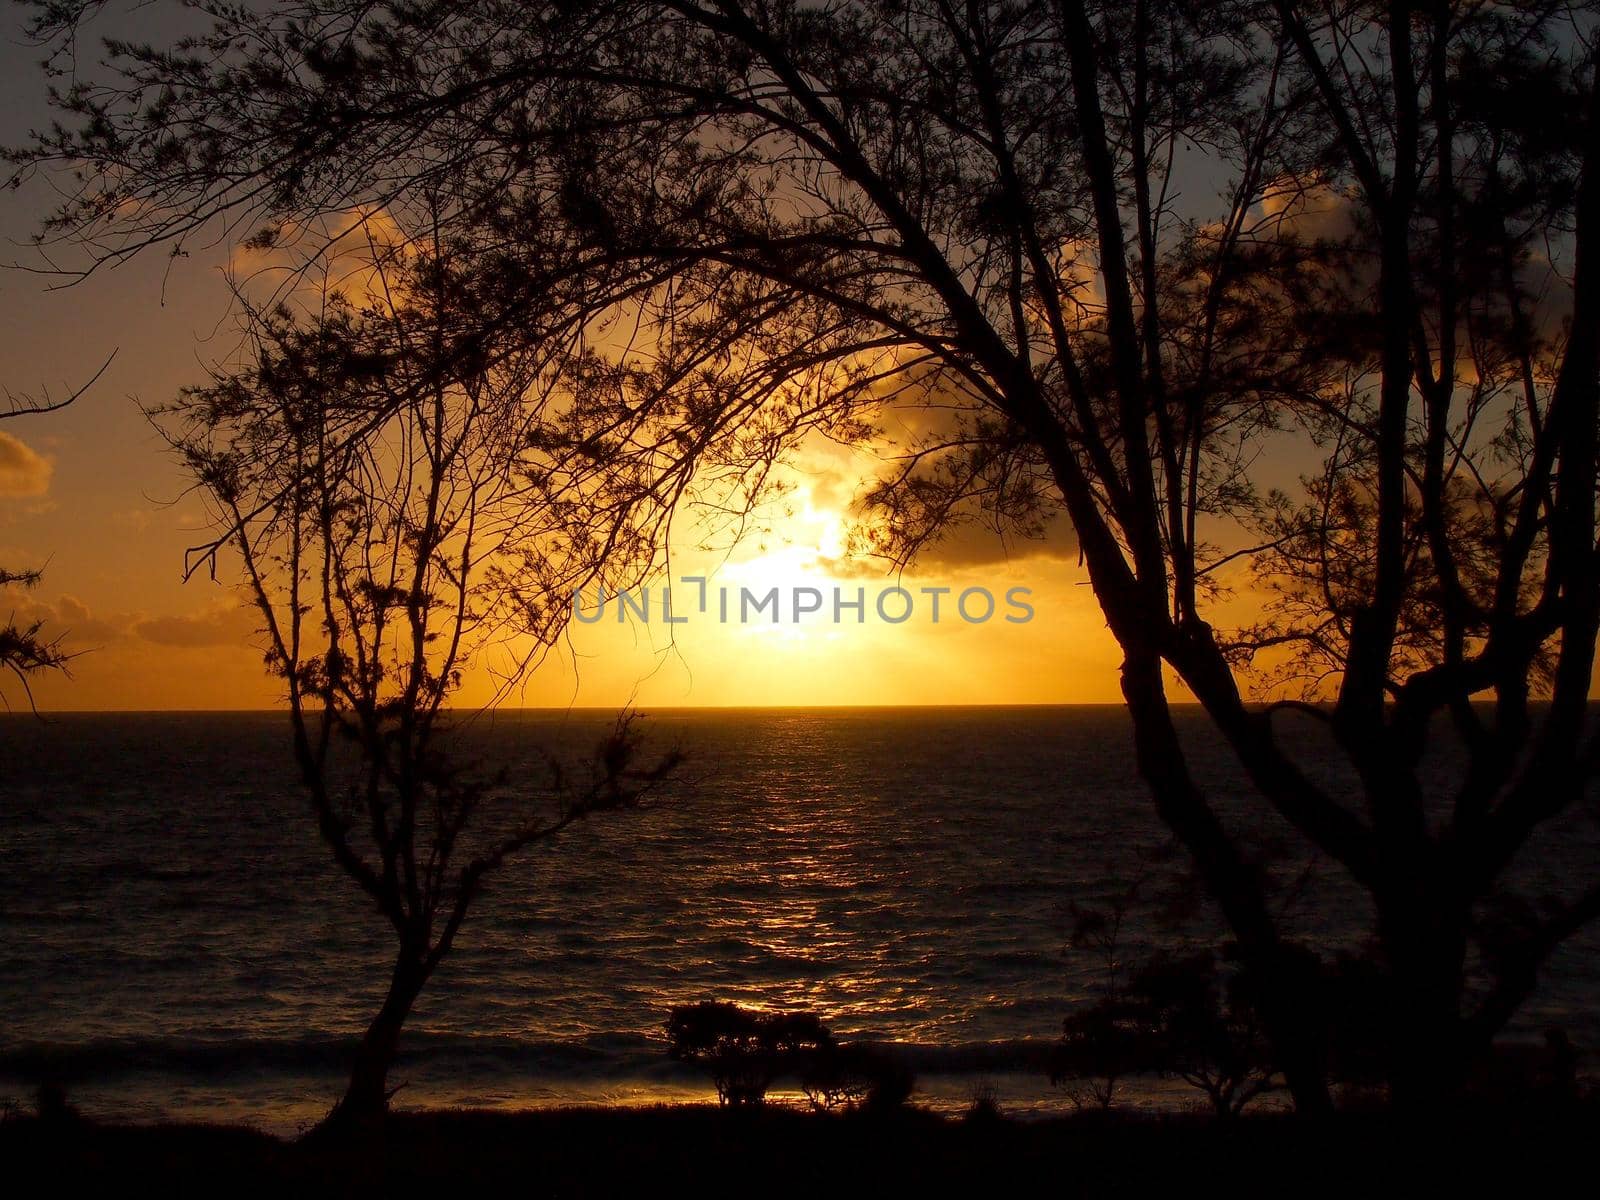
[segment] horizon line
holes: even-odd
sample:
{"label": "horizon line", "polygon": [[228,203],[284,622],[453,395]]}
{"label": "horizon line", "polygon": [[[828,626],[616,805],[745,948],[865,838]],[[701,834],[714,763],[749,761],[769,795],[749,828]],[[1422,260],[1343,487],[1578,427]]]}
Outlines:
{"label": "horizon line", "polygon": [[[833,703],[804,704],[646,705],[607,704],[494,706],[446,708],[444,712],[483,715],[506,713],[616,712],[632,707],[642,714],[660,713],[769,711],[774,712],[831,711],[961,710],[1079,708],[1126,709],[1124,701],[1017,701],[949,703],[930,702],[841,704]],[[121,708],[41,709],[36,713],[16,710],[0,713],[0,718],[35,720],[61,716],[169,715],[288,715],[288,707],[234,708]],[[1169,707],[1200,707],[1199,701],[1191,700],[1169,700]]]}

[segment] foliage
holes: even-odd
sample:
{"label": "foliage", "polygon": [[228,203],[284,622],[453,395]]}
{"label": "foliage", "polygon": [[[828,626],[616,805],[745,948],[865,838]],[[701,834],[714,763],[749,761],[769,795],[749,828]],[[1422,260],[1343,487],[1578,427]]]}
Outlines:
{"label": "foliage", "polygon": [[1082,1086],[1102,1110],[1111,1106],[1118,1080],[1136,1073],[1177,1077],[1205,1093],[1217,1117],[1235,1117],[1250,1101],[1278,1084],[1277,1071],[1247,979],[1238,972],[1221,973],[1216,954],[1206,951],[1182,957],[1159,956],[1134,971],[1121,995],[1105,996],[1068,1016],[1050,1068],[1052,1083]]}
{"label": "foliage", "polygon": [[737,1108],[761,1105],[771,1085],[780,1075],[798,1072],[825,1048],[833,1045],[832,1036],[812,1013],[766,1013],[745,1009],[731,1003],[707,1001],[673,1008],[665,1025],[671,1058],[701,1064],[710,1071],[722,1105]]}
{"label": "foliage", "polygon": [[824,1043],[805,1067],[800,1078],[802,1090],[816,1109],[882,1112],[900,1107],[909,1100],[914,1089],[916,1079],[910,1069],[888,1053],[868,1045]]}
{"label": "foliage", "polygon": [[[13,618],[0,627],[0,670],[9,671],[22,687],[31,708],[32,704],[31,676],[46,670],[66,671],[71,655],[63,648],[60,637],[50,637],[44,631],[44,622],[41,618],[21,625]],[[15,586],[30,588],[36,586],[40,578],[39,571],[11,571],[0,568],[0,587]]]}
{"label": "foliage", "polygon": [[1156,1034],[1148,1025],[1150,1015],[1143,1005],[1134,1000],[1104,995],[1091,1005],[1068,1016],[1063,1023],[1063,1035],[1050,1058],[1049,1077],[1053,1085],[1068,1087],[1070,1096],[1079,1107],[1108,1110],[1114,1102],[1119,1082],[1129,1075],[1158,1072],[1161,1063],[1155,1051]]}
{"label": "foliage", "polygon": [[[51,636],[45,632],[45,622],[41,619],[19,624],[13,613],[0,627],[0,674],[9,673],[21,687],[30,709],[34,708],[32,678],[45,671],[67,672],[72,654],[63,649],[63,636]],[[18,395],[0,387],[0,420],[58,411],[75,402],[94,385],[110,366],[114,354],[109,357],[86,383],[65,397],[53,397],[48,393]],[[0,566],[0,589],[11,588],[31,589],[39,583],[42,573],[38,570],[9,570]],[[0,699],[9,707],[9,700],[0,689]]]}
{"label": "foliage", "polygon": [[1185,958],[1156,960],[1144,966],[1134,979],[1134,993],[1144,1002],[1157,1034],[1162,1069],[1204,1092],[1219,1117],[1234,1117],[1254,1098],[1278,1085],[1277,1072],[1248,975],[1235,971],[1223,975],[1214,954],[1203,952]]}
{"label": "foliage", "polygon": [[819,1110],[860,1109],[880,1111],[900,1106],[909,1098],[915,1080],[904,1066],[875,1048],[858,1044],[840,1044],[813,1013],[753,1011],[731,1003],[709,1001],[672,1008],[665,1026],[671,1058],[699,1064],[709,1070],[724,1107],[748,1107],[762,1104],[771,1085],[785,1074],[797,1077],[808,1100]]}

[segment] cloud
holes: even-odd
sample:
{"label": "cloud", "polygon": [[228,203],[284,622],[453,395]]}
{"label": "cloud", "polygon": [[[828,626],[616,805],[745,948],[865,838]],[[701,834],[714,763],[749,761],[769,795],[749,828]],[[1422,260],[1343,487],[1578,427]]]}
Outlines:
{"label": "cloud", "polygon": [[135,614],[117,613],[96,616],[87,605],[74,596],[63,594],[54,607],[50,620],[63,627],[71,642],[76,644],[113,642],[126,637],[132,624],[137,618]]}
{"label": "cloud", "polygon": [[53,603],[39,598],[18,587],[0,589],[0,613],[9,614],[20,623],[44,622],[44,631],[50,636],[63,636],[71,649],[88,649],[133,641],[168,649],[247,646],[258,628],[253,609],[228,601],[218,601],[201,610],[185,614],[161,614],[152,616],[137,612],[97,612],[76,596],[62,593]]}
{"label": "cloud", "polygon": [[65,637],[69,649],[82,650],[124,639],[136,617],[132,614],[115,614],[97,616],[75,596],[63,595],[54,603],[42,600],[22,586],[0,588],[0,623],[8,619],[23,627],[41,621],[46,638]]}
{"label": "cloud", "polygon": [[145,641],[165,647],[186,648],[245,645],[256,632],[258,625],[254,610],[231,602],[220,602],[194,614],[159,616],[139,621],[134,626],[134,633]]}
{"label": "cloud", "polygon": [[995,566],[1036,558],[1074,559],[1078,553],[1076,541],[1069,523],[1063,516],[1053,513],[1046,518],[1042,536],[1035,538],[1000,533],[981,519],[970,520],[948,527],[942,536],[924,548],[917,560],[922,564],[953,568]]}
{"label": "cloud", "polygon": [[140,509],[131,509],[115,513],[111,517],[111,523],[117,527],[136,533],[143,533],[148,529],[151,523],[151,516],[148,510]]}
{"label": "cloud", "polygon": [[[838,578],[879,579],[892,569],[888,561],[871,551],[882,518],[862,501],[873,484],[891,469],[891,461],[883,444],[848,446],[813,437],[778,474],[795,489],[790,499],[798,520],[776,520],[776,530],[801,546],[818,525],[837,525],[840,537],[808,543],[816,546],[816,565]],[[940,532],[921,548],[910,568],[917,573],[999,568],[1029,560],[1072,561],[1078,554],[1077,540],[1056,495],[1051,491],[1044,497],[1040,537],[1027,537],[1012,528],[1001,534],[975,504],[964,504]],[[951,420],[948,412],[911,406],[893,414],[909,428],[912,423],[920,424],[923,432]]]}
{"label": "cloud", "polygon": [[0,430],[0,497],[31,497],[44,495],[49,488],[53,467],[52,462],[9,433]]}
{"label": "cloud", "polygon": [[1281,222],[1284,229],[1302,238],[1341,240],[1356,233],[1359,221],[1359,209],[1351,196],[1322,182],[1285,177],[1269,183],[1259,204],[1259,214],[1269,222]]}
{"label": "cloud", "polygon": [[[1026,562],[1046,561],[1058,563],[1075,561],[1078,552],[1071,526],[1063,516],[1052,516],[1046,521],[1043,537],[1033,538],[1001,534],[981,520],[965,520],[947,526],[937,538],[925,544],[909,565],[910,570],[921,577],[942,571],[957,572],[1018,566]],[[891,568],[886,559],[863,554],[846,557],[819,559],[830,573],[841,578],[868,578],[885,574]]]}
{"label": "cloud", "polygon": [[[417,243],[384,206],[368,204],[319,215],[308,221],[279,221],[262,226],[230,249],[229,268],[254,291],[275,301],[302,302],[309,314],[317,314],[325,302],[324,287],[330,285],[358,305],[374,302],[384,304],[401,281],[393,277],[385,281],[379,264],[392,271],[393,264],[410,256]],[[304,267],[315,258],[319,270],[308,274]]]}

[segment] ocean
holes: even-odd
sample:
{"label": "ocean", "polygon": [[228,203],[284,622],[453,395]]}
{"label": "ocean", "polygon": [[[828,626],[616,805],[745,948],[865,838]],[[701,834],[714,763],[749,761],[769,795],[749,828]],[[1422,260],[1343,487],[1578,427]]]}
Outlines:
{"label": "ocean", "polygon": [[[671,1005],[709,999],[817,1012],[840,1038],[888,1043],[918,1071],[918,1102],[953,1110],[982,1091],[1018,1115],[1058,1111],[1072,1102],[1046,1078],[1040,1061],[1072,1008],[1092,1000],[1107,976],[1105,955],[1069,944],[1080,909],[1121,907],[1120,964],[1219,937],[1133,768],[1127,716],[1113,706],[1025,708],[663,711],[647,719],[654,744],[680,746],[689,756],[678,787],[649,810],[601,815],[534,849],[496,876],[413,1015],[393,1077],[399,1105],[523,1106],[711,1099],[708,1080],[667,1058],[661,1028]],[[381,998],[391,949],[383,919],[330,861],[291,766],[285,718],[271,714],[82,714],[0,721],[0,1099],[27,1104],[40,1081],[59,1082],[84,1111],[127,1119],[234,1121],[289,1134],[319,1118],[339,1095],[346,1052]],[[1371,922],[1361,896],[1261,808],[1198,712],[1180,718],[1198,776],[1220,809],[1285,882],[1278,902],[1295,931],[1328,951],[1362,944]],[[544,752],[569,757],[596,741],[610,713],[533,711],[479,717],[462,733],[460,753],[505,770],[511,791],[542,795]],[[1588,1047],[1600,1032],[1600,945],[1592,931],[1560,951],[1512,1033],[1530,1037],[1557,1023]],[[1600,859],[1595,822],[1575,819],[1548,831],[1518,866],[1518,883],[1536,895],[1561,893]],[[1294,741],[1306,767],[1335,788],[1350,784],[1310,723]],[[1188,1106],[1197,1094],[1147,1079],[1125,1089],[1129,1105]],[[1458,758],[1446,746],[1430,768],[1443,787]]]}

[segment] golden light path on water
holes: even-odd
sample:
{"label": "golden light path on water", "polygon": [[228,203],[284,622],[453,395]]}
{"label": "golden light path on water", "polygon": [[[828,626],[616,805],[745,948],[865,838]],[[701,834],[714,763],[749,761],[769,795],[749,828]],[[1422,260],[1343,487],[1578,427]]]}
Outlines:
{"label": "golden light path on water", "polygon": [[[497,875],[408,1028],[396,1077],[404,1104],[502,1107],[712,1098],[705,1075],[668,1060],[662,1026],[672,1006],[710,1000],[815,1014],[840,1038],[895,1046],[915,1065],[919,1101],[962,1109],[977,1085],[994,1082],[1009,1112],[1066,1105],[1031,1053],[1059,1036],[1063,1015],[1095,990],[1099,966],[1067,951],[1070,905],[1125,894],[1131,871],[1171,872],[1152,895],[1182,888],[1183,862],[1154,852],[1167,838],[1129,761],[1126,714],[1110,706],[843,710],[657,710],[658,736],[689,749],[693,791],[669,804],[587,822]],[[29,726],[29,755],[13,764],[12,801],[0,809],[0,840],[11,868],[0,874],[0,907],[9,933],[0,993],[9,1041],[0,1048],[0,1096],[26,1094],[13,1079],[45,1071],[78,1081],[73,1096],[94,1113],[253,1121],[288,1133],[337,1095],[341,1057],[382,993],[392,951],[381,923],[328,859],[282,747],[282,720],[267,714],[87,714]],[[611,722],[609,711],[507,713],[473,727],[473,754],[537,781],[544,747],[583,753]],[[1585,952],[1553,964],[1528,1028],[1559,1024],[1592,1035],[1600,958]],[[1298,914],[1305,935],[1331,947],[1369,928],[1337,874],[1311,872]],[[1247,786],[1227,753],[1187,709],[1177,715],[1199,778],[1220,798]],[[1600,853],[1587,834],[1555,837],[1534,861],[1538,871],[1566,877]],[[1130,960],[1207,931],[1175,929],[1141,911],[1128,927]],[[1158,1087],[1141,1083],[1132,1101],[1155,1103]],[[1318,755],[1317,728],[1308,728],[1302,753]]]}

